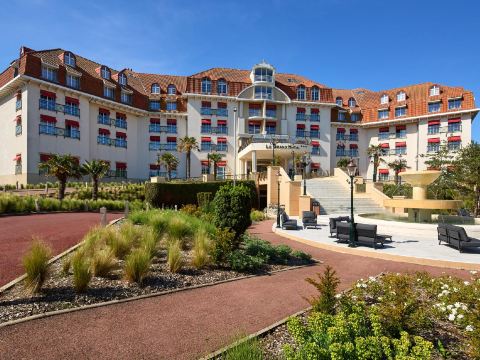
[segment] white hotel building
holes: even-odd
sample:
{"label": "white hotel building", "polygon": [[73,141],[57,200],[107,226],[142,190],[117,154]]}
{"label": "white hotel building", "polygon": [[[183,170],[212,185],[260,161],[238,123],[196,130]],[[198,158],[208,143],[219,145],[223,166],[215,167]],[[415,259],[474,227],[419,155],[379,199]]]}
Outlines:
{"label": "white hotel building", "polygon": [[[370,144],[380,144],[385,150],[385,159],[389,161],[402,156],[412,169],[426,169],[423,155],[437,150],[442,142],[454,150],[471,142],[471,124],[479,109],[475,107],[473,93],[460,87],[451,87],[433,83],[426,83],[377,92],[364,89],[342,90],[331,88],[298,75],[278,73],[274,67],[266,63],[257,64],[250,70],[214,68],[188,76],[177,76],[137,73],[131,69],[115,70],[62,49],[35,51],[22,46],[19,56],[0,75],[0,184],[31,183],[44,181],[44,176],[39,173],[38,165],[52,154],[71,154],[81,161],[99,159],[108,161],[111,167],[110,180],[145,180],[152,176],[165,173],[164,166],[157,166],[157,157],[164,152],[172,152],[180,161],[175,177],[185,177],[186,167],[185,155],[177,151],[178,140],[187,135],[198,139],[199,150],[192,152],[191,177],[198,177],[211,170],[206,156],[214,151],[225,155],[219,166],[219,175],[233,175],[237,157],[236,171],[238,175],[263,171],[272,161],[272,140],[275,144],[275,155],[287,171],[291,169],[295,153],[301,153],[308,162],[306,171],[329,175],[341,157],[357,158],[360,174],[371,179],[373,168],[365,152]],[[380,166],[379,177],[385,179],[394,174],[385,166]]]}

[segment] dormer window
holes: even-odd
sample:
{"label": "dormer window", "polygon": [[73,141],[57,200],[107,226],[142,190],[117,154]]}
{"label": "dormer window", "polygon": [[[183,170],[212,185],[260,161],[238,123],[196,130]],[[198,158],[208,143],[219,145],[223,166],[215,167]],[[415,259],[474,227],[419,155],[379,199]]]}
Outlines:
{"label": "dormer window", "polygon": [[405,101],[406,99],[406,93],[404,91],[400,91],[399,93],[398,91],[396,98],[397,98],[397,102]]}
{"label": "dormer window", "polygon": [[160,87],[158,83],[155,83],[151,85],[151,93],[154,94],[160,94]]}
{"label": "dormer window", "polygon": [[211,80],[208,78],[203,78],[201,82],[201,92],[205,94],[210,94],[211,92]]}
{"label": "dormer window", "polygon": [[111,73],[107,66],[102,66],[101,69],[101,76],[104,80],[105,79],[109,80],[111,75]]}
{"label": "dormer window", "polygon": [[259,67],[255,69],[255,76],[254,78],[255,82],[272,82],[273,76],[273,71],[272,69]]}
{"label": "dormer window", "polygon": [[168,95],[176,95],[176,89],[175,85],[172,84],[168,86],[167,91]]}
{"label": "dormer window", "polygon": [[297,99],[300,100],[305,100],[305,87],[302,85],[301,85],[297,87]]}
{"label": "dormer window", "polygon": [[389,96],[387,94],[383,94],[381,98],[381,104],[388,104],[389,100]]}
{"label": "dormer window", "polygon": [[227,82],[223,79],[219,79],[217,83],[217,93],[219,94],[223,94],[223,95],[227,94]]}
{"label": "dormer window", "polygon": [[318,101],[319,99],[319,88],[315,86],[313,88],[312,86],[311,93],[312,101]]}
{"label": "dormer window", "polygon": [[440,95],[440,87],[437,85],[433,85],[435,86],[430,87],[429,91],[429,95],[432,96],[436,96]]}
{"label": "dormer window", "polygon": [[118,81],[120,85],[125,86],[127,85],[127,78],[125,74],[124,73],[120,73],[118,76]]}
{"label": "dormer window", "polygon": [[65,52],[64,57],[64,64],[72,67],[76,67],[76,60],[74,55],[70,52]]}
{"label": "dormer window", "polygon": [[348,102],[349,107],[356,107],[356,100],[352,97],[351,97]]}
{"label": "dormer window", "polygon": [[343,106],[343,99],[341,97],[337,97],[336,100],[337,107],[338,106]]}

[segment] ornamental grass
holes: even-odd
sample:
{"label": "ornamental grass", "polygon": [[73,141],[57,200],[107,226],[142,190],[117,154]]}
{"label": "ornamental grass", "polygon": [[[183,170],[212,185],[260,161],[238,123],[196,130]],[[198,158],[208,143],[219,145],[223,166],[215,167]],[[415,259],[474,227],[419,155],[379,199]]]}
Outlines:
{"label": "ornamental grass", "polygon": [[199,269],[203,268],[209,264],[210,260],[209,254],[210,250],[210,240],[205,230],[200,230],[195,234],[194,241],[192,262],[193,266]]}
{"label": "ornamental grass", "polygon": [[151,264],[151,260],[150,253],[145,249],[135,249],[126,257],[125,262],[125,277],[128,281],[137,283],[142,284],[144,279],[149,272],[149,268]]}
{"label": "ornamental grass", "polygon": [[91,258],[91,267],[93,275],[101,277],[107,277],[117,266],[117,261],[114,254],[112,249],[108,248],[104,248],[95,252]]}
{"label": "ornamental grass", "polygon": [[29,250],[24,256],[22,261],[26,274],[26,279],[25,281],[26,287],[34,293],[38,293],[48,276],[48,262],[51,256],[51,248],[38,238],[33,238],[33,241]]}
{"label": "ornamental grass", "polygon": [[82,293],[86,291],[90,282],[92,278],[92,274],[91,265],[90,261],[83,251],[79,250],[72,256],[71,264],[73,276],[73,282],[76,293]]}
{"label": "ornamental grass", "polygon": [[174,240],[169,243],[168,248],[167,261],[169,268],[169,270],[173,273],[178,273],[182,268],[184,264],[183,256],[182,255],[181,244],[179,240]]}

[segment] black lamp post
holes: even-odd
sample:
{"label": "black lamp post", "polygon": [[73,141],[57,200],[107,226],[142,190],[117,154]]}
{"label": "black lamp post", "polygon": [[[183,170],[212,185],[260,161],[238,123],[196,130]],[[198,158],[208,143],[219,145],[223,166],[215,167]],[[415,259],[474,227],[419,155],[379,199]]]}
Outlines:
{"label": "black lamp post", "polygon": [[296,174],[295,157],[295,152],[296,151],[292,150],[292,179],[293,181]]}
{"label": "black lamp post", "polygon": [[355,245],[355,232],[354,213],[353,196],[353,192],[354,178],[356,174],[357,166],[352,158],[350,161],[348,165],[347,164],[347,169],[348,175],[350,179],[349,182],[350,186],[351,198],[351,209],[350,224],[349,243],[349,247],[354,247]]}
{"label": "black lamp post", "polygon": [[275,149],[277,142],[273,135],[272,136],[270,140],[270,143],[272,147],[272,166],[274,166],[276,165],[275,156]]}
{"label": "black lamp post", "polygon": [[279,228],[281,227],[280,222],[280,182],[281,184],[280,178],[281,174],[279,170],[277,173],[277,223],[276,227]]}
{"label": "black lamp post", "polygon": [[307,195],[306,192],[306,168],[310,162],[311,160],[309,155],[308,154],[304,154],[302,158],[302,168],[303,186],[303,195]]}
{"label": "black lamp post", "polygon": [[160,151],[157,151],[157,177],[161,176],[160,175],[160,162],[161,164],[160,158],[161,156]]}

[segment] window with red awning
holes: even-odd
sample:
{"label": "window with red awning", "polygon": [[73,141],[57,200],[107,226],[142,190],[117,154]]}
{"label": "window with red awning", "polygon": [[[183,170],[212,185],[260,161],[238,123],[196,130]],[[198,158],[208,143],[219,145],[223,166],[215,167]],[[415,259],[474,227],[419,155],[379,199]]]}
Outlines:
{"label": "window with red awning", "polygon": [[406,142],[396,142],[395,144],[396,148],[401,147],[406,147]]}
{"label": "window with red awning", "polygon": [[316,163],[312,162],[310,165],[311,169],[319,169],[320,167],[320,163]]}
{"label": "window with red awning", "polygon": [[453,119],[448,119],[448,123],[450,124],[454,123],[458,123],[461,122],[461,118],[451,118]]}
{"label": "window with red awning", "polygon": [[65,120],[65,126],[75,127],[77,128],[79,127],[79,123],[78,121],[70,120]]}
{"label": "window with red awning", "polygon": [[209,165],[209,161],[207,160],[201,160],[201,165],[208,166]]}
{"label": "window with red awning", "polygon": [[176,137],[167,137],[167,142],[172,143],[176,143],[177,139]]}
{"label": "window with red awning", "polygon": [[40,93],[41,96],[52,98],[56,98],[56,93],[47,91],[45,90],[41,90]]}
{"label": "window with red awning", "polygon": [[160,140],[160,136],[150,136],[150,141],[155,142],[159,142]]}
{"label": "window with red awning", "polygon": [[314,147],[318,147],[319,146],[319,142],[317,141],[311,141],[311,145]]}
{"label": "window with red awning", "polygon": [[160,169],[160,165],[156,164],[150,164],[150,170],[158,170]]}
{"label": "window with red awning", "polygon": [[220,167],[225,167],[227,165],[227,161],[219,161],[218,163],[217,161],[217,166]]}
{"label": "window with red awning", "polygon": [[211,142],[211,137],[201,137],[201,142]]}
{"label": "window with red awning", "polygon": [[202,119],[201,122],[201,124],[208,125],[210,125],[211,124],[211,120],[209,119]]}
{"label": "window with red awning", "polygon": [[40,162],[47,162],[52,156],[51,154],[40,154]]}
{"label": "window with red awning", "polygon": [[356,144],[350,144],[349,147],[351,149],[357,149],[358,147],[358,145]]}
{"label": "window with red awning", "polygon": [[459,142],[461,141],[461,137],[459,136],[451,136],[447,138],[448,142]]}
{"label": "window with red awning", "polygon": [[350,134],[357,134],[358,133],[358,129],[354,128],[351,128],[349,131]]}
{"label": "window with red awning", "polygon": [[72,104],[80,105],[79,104],[79,99],[69,97],[65,97],[65,103]]}
{"label": "window with red awning", "polygon": [[389,132],[389,130],[390,132],[389,127],[381,127],[383,128],[379,128],[379,132]]}
{"label": "window with red awning", "polygon": [[218,126],[223,125],[221,126],[227,125],[227,121],[225,120],[217,120],[217,125],[220,125]]}
{"label": "window with red awning", "polygon": [[389,174],[389,170],[387,169],[379,169],[379,174]]}
{"label": "window with red awning", "polygon": [[126,119],[126,114],[117,112],[116,114],[116,118],[119,119]]}
{"label": "window with red awning", "polygon": [[99,127],[98,133],[101,135],[110,135],[110,131],[108,129],[100,128]]}
{"label": "window with red awning", "polygon": [[217,143],[226,143],[227,141],[228,140],[224,137],[220,137],[218,138],[217,139]]}
{"label": "window with red awning", "polygon": [[211,102],[206,101],[202,101],[201,106],[203,107],[210,108],[211,106]]}
{"label": "window with red awning", "polygon": [[428,143],[440,143],[440,138],[429,138],[428,141]]}
{"label": "window with red awning", "polygon": [[305,129],[305,124],[297,124],[297,129]]}
{"label": "window with red awning", "polygon": [[397,125],[396,127],[396,131],[402,130],[406,130],[406,125]]}
{"label": "window with red awning", "polygon": [[319,125],[312,125],[311,124],[310,129],[315,131],[318,130],[319,130]]}
{"label": "window with red awning", "polygon": [[116,162],[116,169],[119,170],[127,169],[127,164],[123,162]]}
{"label": "window with red awning", "polygon": [[297,107],[297,113],[305,113],[305,108],[303,108]]}
{"label": "window with red awning", "polygon": [[345,128],[337,128],[337,133],[345,133]]}
{"label": "window with red awning", "polygon": [[153,124],[160,124],[160,118],[150,118],[150,123]]}
{"label": "window with red awning", "polygon": [[99,108],[99,113],[101,114],[105,114],[109,115],[110,113],[111,112],[107,109],[103,108]]}
{"label": "window with red awning", "polygon": [[167,125],[175,125],[177,124],[177,120],[175,119],[167,119]]}
{"label": "window with red awning", "polygon": [[317,108],[313,108],[310,110],[311,114],[318,114],[319,113],[319,109]]}
{"label": "window with red awning", "polygon": [[389,148],[389,143],[383,143],[379,146],[382,148]]}
{"label": "window with red awning", "polygon": [[127,138],[127,134],[123,132],[116,132],[116,138],[121,139],[125,139]]}
{"label": "window with red awning", "polygon": [[218,108],[225,109],[227,108],[227,103],[223,102],[218,102],[217,105]]}
{"label": "window with red awning", "polygon": [[429,121],[428,122],[428,126],[440,125],[440,120],[431,120]]}
{"label": "window with red awning", "polygon": [[41,114],[40,117],[41,122],[56,123],[57,121],[55,117],[45,115]]}

